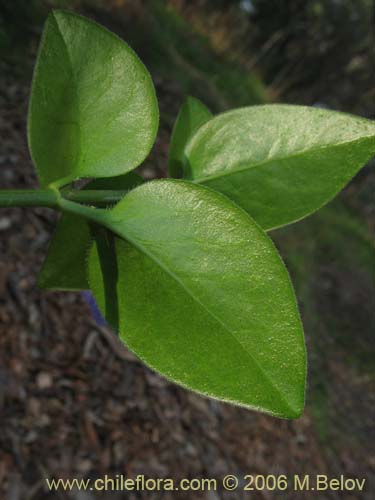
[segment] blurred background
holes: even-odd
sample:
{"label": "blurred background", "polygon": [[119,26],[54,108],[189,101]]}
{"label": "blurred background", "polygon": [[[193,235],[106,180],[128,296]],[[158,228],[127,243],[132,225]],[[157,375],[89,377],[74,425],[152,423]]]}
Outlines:
{"label": "blurred background", "polygon": [[[121,474],[179,478],[208,477],[221,478],[226,474],[324,474],[368,479],[365,493],[323,492],[318,498],[370,498],[370,474],[375,466],[373,425],[374,403],[373,379],[374,373],[374,254],[373,250],[375,173],[369,164],[340,195],[319,212],[298,223],[271,233],[292,275],[306,331],[309,368],[306,410],[298,421],[284,421],[200,397],[175,386],[147,369],[105,329],[96,324],[80,294],[38,291],[35,280],[57,217],[46,209],[0,209],[0,497],[9,500],[125,498],[124,493],[46,492],[45,477],[71,478]],[[162,112],[158,141],[141,171],[146,178],[165,177],[169,138],[176,114],[186,94],[197,96],[215,112],[235,107],[270,102],[285,102],[321,106],[374,118],[373,27],[371,0],[65,0],[2,0],[0,7],[0,188],[25,188],[37,185],[26,143],[26,114],[32,71],[43,23],[50,8],[63,7],[85,14],[116,32],[134,48],[153,75]],[[243,493],[218,492],[180,494],[158,493],[127,493],[126,498],[178,498],[235,499],[250,498]],[[253,498],[273,498],[279,495],[260,491]],[[299,493],[288,491],[283,498],[303,498]]]}

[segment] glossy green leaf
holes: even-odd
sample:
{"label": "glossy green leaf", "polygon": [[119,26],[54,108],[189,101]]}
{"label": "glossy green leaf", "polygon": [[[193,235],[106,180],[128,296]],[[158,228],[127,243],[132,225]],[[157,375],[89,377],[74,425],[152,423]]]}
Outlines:
{"label": "glossy green leaf", "polygon": [[30,101],[28,124],[29,146],[42,186],[58,181],[62,183],[79,178],[108,177],[119,175],[135,168],[144,160],[153,145],[158,125],[158,107],[152,80],[147,70],[130,47],[119,38],[98,24],[72,13],[54,10],[49,16],[45,26],[35,70]]}
{"label": "glossy green leaf", "polygon": [[197,99],[192,97],[188,97],[183,104],[178,115],[172,132],[169,150],[169,164],[168,162],[169,173],[171,177],[181,177],[183,170],[183,160],[184,150],[188,141],[201,126],[213,117],[212,113],[208,109],[202,102]]}
{"label": "glossy green leaf", "polygon": [[315,211],[338,193],[375,152],[375,122],[345,114],[311,107],[284,105],[265,105],[243,108],[218,115],[200,128],[185,148],[185,177],[223,193],[247,211],[266,231],[298,220]]}
{"label": "glossy green leaf", "polygon": [[[92,237],[90,231],[89,225],[85,219],[76,215],[64,213],[61,216],[50,243],[46,257],[38,278],[38,287],[56,290],[82,290],[90,288],[86,276],[86,265],[87,255]],[[108,189],[129,190],[142,183],[143,179],[133,172],[120,176],[112,178],[97,179],[87,184],[84,189]]]}
{"label": "glossy green leaf", "polygon": [[247,214],[225,197],[209,189],[183,181],[163,180],[144,184],[127,194],[119,204],[103,215],[106,227],[126,239],[116,238],[118,285],[113,288],[111,297],[105,294],[105,282],[94,246],[89,259],[89,281],[95,297],[104,313],[118,301],[119,332],[122,339],[148,365],[170,379],[188,388],[210,396],[267,412],[281,417],[294,418],[300,415],[304,402],[305,370],[305,349],[302,329],[294,294],[287,271],[270,239]]}

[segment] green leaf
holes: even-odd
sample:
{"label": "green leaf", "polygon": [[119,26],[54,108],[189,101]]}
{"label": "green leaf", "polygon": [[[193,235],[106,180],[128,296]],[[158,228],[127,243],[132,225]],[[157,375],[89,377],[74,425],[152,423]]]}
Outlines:
{"label": "green leaf", "polygon": [[202,102],[195,98],[189,96],[184,102],[179,112],[172,132],[169,150],[169,164],[168,162],[169,173],[171,177],[181,177],[183,169],[183,159],[185,147],[189,140],[201,126],[213,117],[212,113],[208,109]]}
{"label": "green leaf", "polygon": [[[55,290],[80,290],[89,289],[89,286],[86,275],[86,264],[87,256],[92,238],[89,225],[85,219],[76,215],[63,213],[57,225],[49,246],[46,257],[38,278],[38,287]],[[121,176],[111,178],[97,179],[87,184],[83,189],[107,189],[130,190],[143,182],[143,178],[132,172]]]}
{"label": "green leaf", "polygon": [[109,298],[105,291],[105,282],[94,246],[89,257],[89,281],[95,297],[104,314],[113,301],[118,301],[119,334],[122,339],[144,362],[168,378],[188,388],[210,396],[267,412],[281,417],[294,418],[300,415],[304,402],[305,370],[305,349],[302,329],[294,294],[286,269],[270,239],[247,214],[225,197],[209,189],[183,181],[163,180],[145,184],[128,193],[118,205],[106,213],[105,226],[124,239],[116,238],[117,268],[117,284]]}
{"label": "green leaf", "polygon": [[200,128],[185,148],[185,167],[186,177],[223,193],[247,211],[266,230],[285,225],[305,217],[319,208],[339,192],[375,152],[375,122],[342,113],[302,106],[280,105],[266,105],[243,108],[218,115]]}
{"label": "green leaf", "polygon": [[122,174],[137,167],[149,153],[157,133],[158,121],[158,107],[152,80],[147,70],[130,47],[118,37],[99,25],[75,14],[61,11],[53,11],[49,16],[45,25],[34,74],[28,120],[29,146],[42,186],[46,186],[57,181],[61,184],[78,178],[109,177]]}

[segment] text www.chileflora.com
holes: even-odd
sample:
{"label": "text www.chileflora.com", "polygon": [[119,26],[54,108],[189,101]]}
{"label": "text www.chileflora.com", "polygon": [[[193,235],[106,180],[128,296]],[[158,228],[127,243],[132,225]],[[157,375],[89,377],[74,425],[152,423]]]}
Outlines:
{"label": "text www.chileflora.com", "polygon": [[69,491],[76,489],[84,491],[175,491],[179,490],[186,491],[214,491],[217,487],[217,480],[213,478],[211,479],[199,478],[174,480],[170,478],[148,478],[143,475],[139,475],[133,479],[122,475],[117,475],[113,477],[105,475],[101,478],[93,479],[80,479],[76,478],[68,479],[52,479],[46,478],[46,483],[49,490],[52,491],[62,490]]}

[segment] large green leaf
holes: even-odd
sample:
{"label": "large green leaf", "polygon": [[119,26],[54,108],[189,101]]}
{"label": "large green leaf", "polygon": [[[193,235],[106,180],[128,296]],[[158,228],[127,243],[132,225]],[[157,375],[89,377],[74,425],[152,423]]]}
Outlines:
{"label": "large green leaf", "polygon": [[[88,289],[89,286],[86,275],[86,261],[90,243],[92,238],[90,229],[86,219],[77,215],[65,213],[63,213],[57,225],[49,246],[47,254],[38,278],[38,287],[56,290],[81,290]],[[87,184],[84,189],[108,189],[129,190],[143,182],[142,178],[133,172],[113,178],[97,179]]]}
{"label": "large green leaf", "polygon": [[147,364],[167,377],[186,387],[210,396],[261,410],[281,417],[294,418],[300,415],[304,402],[305,370],[305,351],[303,334],[294,294],[286,269],[271,241],[247,214],[225,197],[209,189],[183,181],[164,180],[144,184],[127,194],[119,204],[102,215],[102,222],[121,238],[116,238],[117,270],[117,283],[109,297],[95,248],[91,251],[89,261],[89,281],[95,297],[104,313],[113,307],[113,301],[117,301],[120,337]]}
{"label": "large green leaf", "polygon": [[137,167],[149,153],[156,135],[158,124],[158,107],[152,80],[147,70],[130,47],[118,37],[96,23],[69,12],[53,11],[49,16],[45,26],[35,70],[29,109],[28,130],[30,149],[42,186],[58,181],[65,182],[82,177],[108,177],[122,174]]}
{"label": "large green leaf", "polygon": [[213,117],[212,113],[208,109],[202,102],[195,98],[191,97],[187,97],[180,110],[178,115],[172,132],[169,150],[169,172],[172,177],[181,177],[183,170],[183,157],[185,147],[188,141],[197,130],[201,126]]}
{"label": "large green leaf", "polygon": [[265,105],[243,108],[218,115],[200,128],[185,148],[185,177],[224,193],[248,212],[266,230],[281,226],[298,220],[317,210],[337,193],[375,153],[375,122],[341,113],[303,106],[275,105]]}

